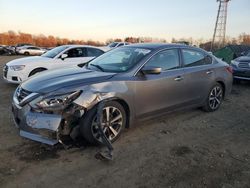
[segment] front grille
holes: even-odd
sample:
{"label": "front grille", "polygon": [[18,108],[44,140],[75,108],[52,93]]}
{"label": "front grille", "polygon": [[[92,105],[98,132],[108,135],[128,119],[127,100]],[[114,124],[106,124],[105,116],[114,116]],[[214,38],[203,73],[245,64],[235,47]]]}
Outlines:
{"label": "front grille", "polygon": [[7,78],[8,68],[8,66],[6,64],[3,69],[3,75],[6,79]]}
{"label": "front grille", "polygon": [[20,87],[17,89],[16,96],[17,98],[20,103],[25,97],[26,97],[32,93],[32,92],[26,90]]}
{"label": "front grille", "polygon": [[250,62],[243,62],[239,63],[238,67],[241,68],[248,68],[246,69],[250,68],[249,63],[250,65]]}

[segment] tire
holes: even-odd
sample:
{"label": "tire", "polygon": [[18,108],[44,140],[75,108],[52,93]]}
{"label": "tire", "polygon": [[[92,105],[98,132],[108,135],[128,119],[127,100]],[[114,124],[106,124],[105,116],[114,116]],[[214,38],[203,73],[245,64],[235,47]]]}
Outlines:
{"label": "tire", "polygon": [[239,79],[234,78],[233,80],[233,84],[240,84],[241,82],[241,80]]}
{"label": "tire", "polygon": [[31,54],[28,52],[24,52],[24,56],[25,55],[27,56]]}
{"label": "tire", "polygon": [[[112,142],[116,141],[119,137],[126,124],[127,119],[125,110],[121,104],[115,101],[109,101],[105,103],[103,111],[104,112],[103,117],[104,122],[108,119],[106,118],[107,114],[107,109],[109,109],[110,119],[109,117],[110,122],[116,118],[121,114],[121,118],[118,119],[114,122],[113,126],[111,123],[104,123],[106,125],[102,125],[104,131],[106,135],[109,139]],[[98,128],[96,123],[97,111],[97,105],[90,110],[86,113],[86,114],[80,121],[80,130],[82,135],[86,140],[88,142],[91,144],[97,145],[102,143],[100,135],[98,133]],[[108,136],[111,135],[110,137]]]}
{"label": "tire", "polygon": [[218,110],[222,102],[224,94],[224,91],[222,85],[218,83],[216,83],[210,90],[208,95],[204,106],[203,105],[203,110],[207,112],[212,112]]}
{"label": "tire", "polygon": [[40,72],[47,70],[47,69],[42,68],[38,68],[33,70],[32,70],[29,75],[28,77],[30,77]]}

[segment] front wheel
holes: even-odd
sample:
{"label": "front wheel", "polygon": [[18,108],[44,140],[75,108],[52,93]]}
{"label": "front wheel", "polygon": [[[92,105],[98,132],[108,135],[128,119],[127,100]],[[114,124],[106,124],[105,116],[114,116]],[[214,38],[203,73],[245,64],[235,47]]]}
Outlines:
{"label": "front wheel", "polygon": [[203,107],[204,110],[208,112],[212,112],[218,110],[222,102],[223,98],[223,96],[224,92],[222,87],[221,84],[218,83],[214,85],[210,91],[205,103],[205,105]]}
{"label": "front wheel", "polygon": [[[127,119],[125,111],[122,105],[119,103],[115,101],[108,101],[110,102],[106,102],[102,111],[103,111],[101,122],[101,126],[107,138],[112,142],[113,142],[118,139],[120,135],[126,124]],[[80,128],[82,136],[90,143],[93,144],[97,144],[102,143],[102,139],[100,135],[98,130],[97,117],[97,106],[92,109],[88,111],[86,115],[84,116],[80,122],[81,128]]]}

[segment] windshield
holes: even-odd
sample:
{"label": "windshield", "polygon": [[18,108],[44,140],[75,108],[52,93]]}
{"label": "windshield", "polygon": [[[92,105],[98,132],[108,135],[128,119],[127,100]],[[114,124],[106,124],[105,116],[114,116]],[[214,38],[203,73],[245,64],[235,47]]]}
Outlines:
{"label": "windshield", "polygon": [[67,48],[69,47],[67,46],[58,46],[60,47],[53,48],[53,49],[48,51],[42,55],[40,56],[44,57],[53,58],[63,51]]}
{"label": "windshield", "polygon": [[106,53],[95,59],[89,63],[88,68],[93,69],[91,68],[97,69],[104,72],[125,72],[131,68],[144,58],[145,56],[151,52],[151,50],[140,48],[125,47],[123,48],[119,48]]}
{"label": "windshield", "polygon": [[108,45],[110,47],[117,47],[115,46],[119,43],[115,42]]}

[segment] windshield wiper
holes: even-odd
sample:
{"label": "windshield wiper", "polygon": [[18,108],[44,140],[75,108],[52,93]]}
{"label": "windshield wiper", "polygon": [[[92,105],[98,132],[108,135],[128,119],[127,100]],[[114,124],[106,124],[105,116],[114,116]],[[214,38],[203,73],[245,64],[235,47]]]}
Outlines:
{"label": "windshield wiper", "polygon": [[104,70],[101,66],[94,64],[88,64],[97,68],[103,72],[104,72]]}

